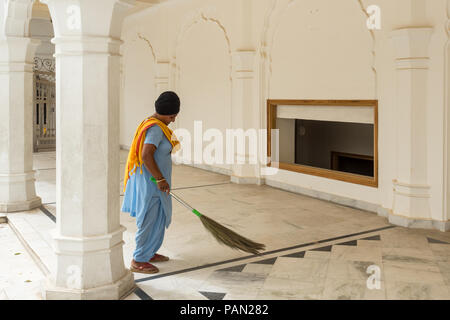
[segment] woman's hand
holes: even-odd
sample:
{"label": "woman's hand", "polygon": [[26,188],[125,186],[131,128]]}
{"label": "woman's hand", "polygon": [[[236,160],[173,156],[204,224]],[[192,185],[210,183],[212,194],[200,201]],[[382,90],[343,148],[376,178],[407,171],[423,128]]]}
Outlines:
{"label": "woman's hand", "polygon": [[170,191],[170,187],[167,181],[165,180],[158,182],[157,186],[160,191],[165,192],[166,192],[168,195]]}

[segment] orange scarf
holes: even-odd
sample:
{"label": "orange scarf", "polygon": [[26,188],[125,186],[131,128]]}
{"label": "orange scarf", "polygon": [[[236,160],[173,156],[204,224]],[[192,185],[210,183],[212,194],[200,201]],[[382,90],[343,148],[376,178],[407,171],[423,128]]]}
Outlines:
{"label": "orange scarf", "polygon": [[158,125],[162,130],[164,134],[171,144],[173,153],[177,152],[180,148],[180,144],[176,137],[173,133],[171,129],[167,127],[164,123],[157,119],[152,117],[149,117],[140,124],[137,129],[129,152],[127,162],[125,167],[124,188],[124,192],[125,192],[128,179],[135,173],[138,167],[140,168],[140,174],[142,174],[142,164],[143,166],[142,153],[143,147],[147,130],[154,125]]}

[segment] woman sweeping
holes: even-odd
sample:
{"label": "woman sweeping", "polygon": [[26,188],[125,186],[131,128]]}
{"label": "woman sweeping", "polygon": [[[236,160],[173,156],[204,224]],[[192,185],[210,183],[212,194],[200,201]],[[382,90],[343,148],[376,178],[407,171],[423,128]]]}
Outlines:
{"label": "woman sweeping", "polygon": [[[137,129],[129,153],[125,169],[124,188],[124,199],[122,207],[122,212],[129,212],[132,217],[136,217],[137,229],[135,238],[136,246],[131,263],[130,271],[144,273],[156,273],[160,270],[150,262],[158,262],[169,261],[168,257],[158,254],[157,250],[162,246],[165,230],[171,224],[172,208],[172,203],[170,194],[172,165],[171,153],[179,150],[179,143],[167,125],[174,121],[180,110],[180,100],[176,93],[168,91],[161,94],[155,103],[156,113],[142,122]],[[157,181],[157,185],[151,181],[152,176]]]}

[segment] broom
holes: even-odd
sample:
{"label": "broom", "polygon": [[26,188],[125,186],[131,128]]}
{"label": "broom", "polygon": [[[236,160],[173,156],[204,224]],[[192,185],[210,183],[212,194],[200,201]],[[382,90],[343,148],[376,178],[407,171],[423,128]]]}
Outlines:
{"label": "broom", "polygon": [[[185,207],[193,213],[199,217],[203,225],[214,237],[218,242],[227,246],[233,249],[241,250],[250,253],[257,254],[261,251],[266,249],[264,244],[257,243],[242,236],[227,228],[208,217],[202,214],[198,211],[192,207],[180,198],[171,192],[169,194]],[[156,185],[157,183],[155,178],[151,177],[151,179]]]}

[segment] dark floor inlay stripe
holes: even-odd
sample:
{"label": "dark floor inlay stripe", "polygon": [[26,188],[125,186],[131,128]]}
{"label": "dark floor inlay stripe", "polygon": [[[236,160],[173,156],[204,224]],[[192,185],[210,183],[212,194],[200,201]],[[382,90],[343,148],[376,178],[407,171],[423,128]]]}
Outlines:
{"label": "dark floor inlay stripe", "polygon": [[210,300],[223,300],[224,296],[225,298],[226,293],[207,292],[205,292],[199,291],[199,293],[200,293],[204,296]]}
{"label": "dark floor inlay stripe", "polygon": [[320,248],[311,249],[311,251],[322,251],[331,252],[332,248],[332,245],[328,245],[330,246],[318,247]]}
{"label": "dark floor inlay stripe", "polygon": [[48,210],[42,205],[39,208],[43,213],[49,217],[52,221],[56,223],[56,217]]}
{"label": "dark floor inlay stripe", "polygon": [[135,291],[133,292],[142,300],[153,300],[148,294],[139,287],[136,287]]}
{"label": "dark floor inlay stripe", "polygon": [[273,265],[277,259],[279,257],[276,257],[272,258],[260,261],[252,262],[252,263],[256,264],[260,264]]}
{"label": "dark floor inlay stripe", "polygon": [[444,244],[450,244],[450,243],[439,240],[434,239],[432,238],[428,238],[427,236],[428,243]]}
{"label": "dark floor inlay stripe", "polygon": [[369,237],[361,239],[359,240],[381,240],[380,237],[380,235],[376,235],[376,236]]}
{"label": "dark floor inlay stripe", "polygon": [[228,268],[226,268],[218,270],[216,271],[220,271],[237,272],[243,272],[241,271],[245,268],[246,264],[242,264],[242,265],[235,266]]}
{"label": "dark floor inlay stripe", "polygon": [[353,246],[357,246],[357,240],[353,240],[351,241],[345,242],[343,243],[339,243],[335,245],[342,245]]}
{"label": "dark floor inlay stripe", "polygon": [[304,258],[305,254],[305,251],[301,251],[301,252],[294,253],[282,256],[283,257],[299,258]]}
{"label": "dark floor inlay stripe", "polygon": [[251,255],[218,262],[202,265],[184,269],[143,278],[135,280],[135,282],[142,282],[161,278],[188,272],[197,271],[203,269],[234,262],[239,261],[246,260],[252,258],[273,254],[281,252],[300,248],[319,244],[317,243],[321,243],[347,238],[375,232],[390,229],[397,227],[393,225],[389,225],[391,226],[387,226],[374,229],[351,234],[345,235],[338,237],[321,240],[302,244],[284,248],[269,251],[255,255]]}

